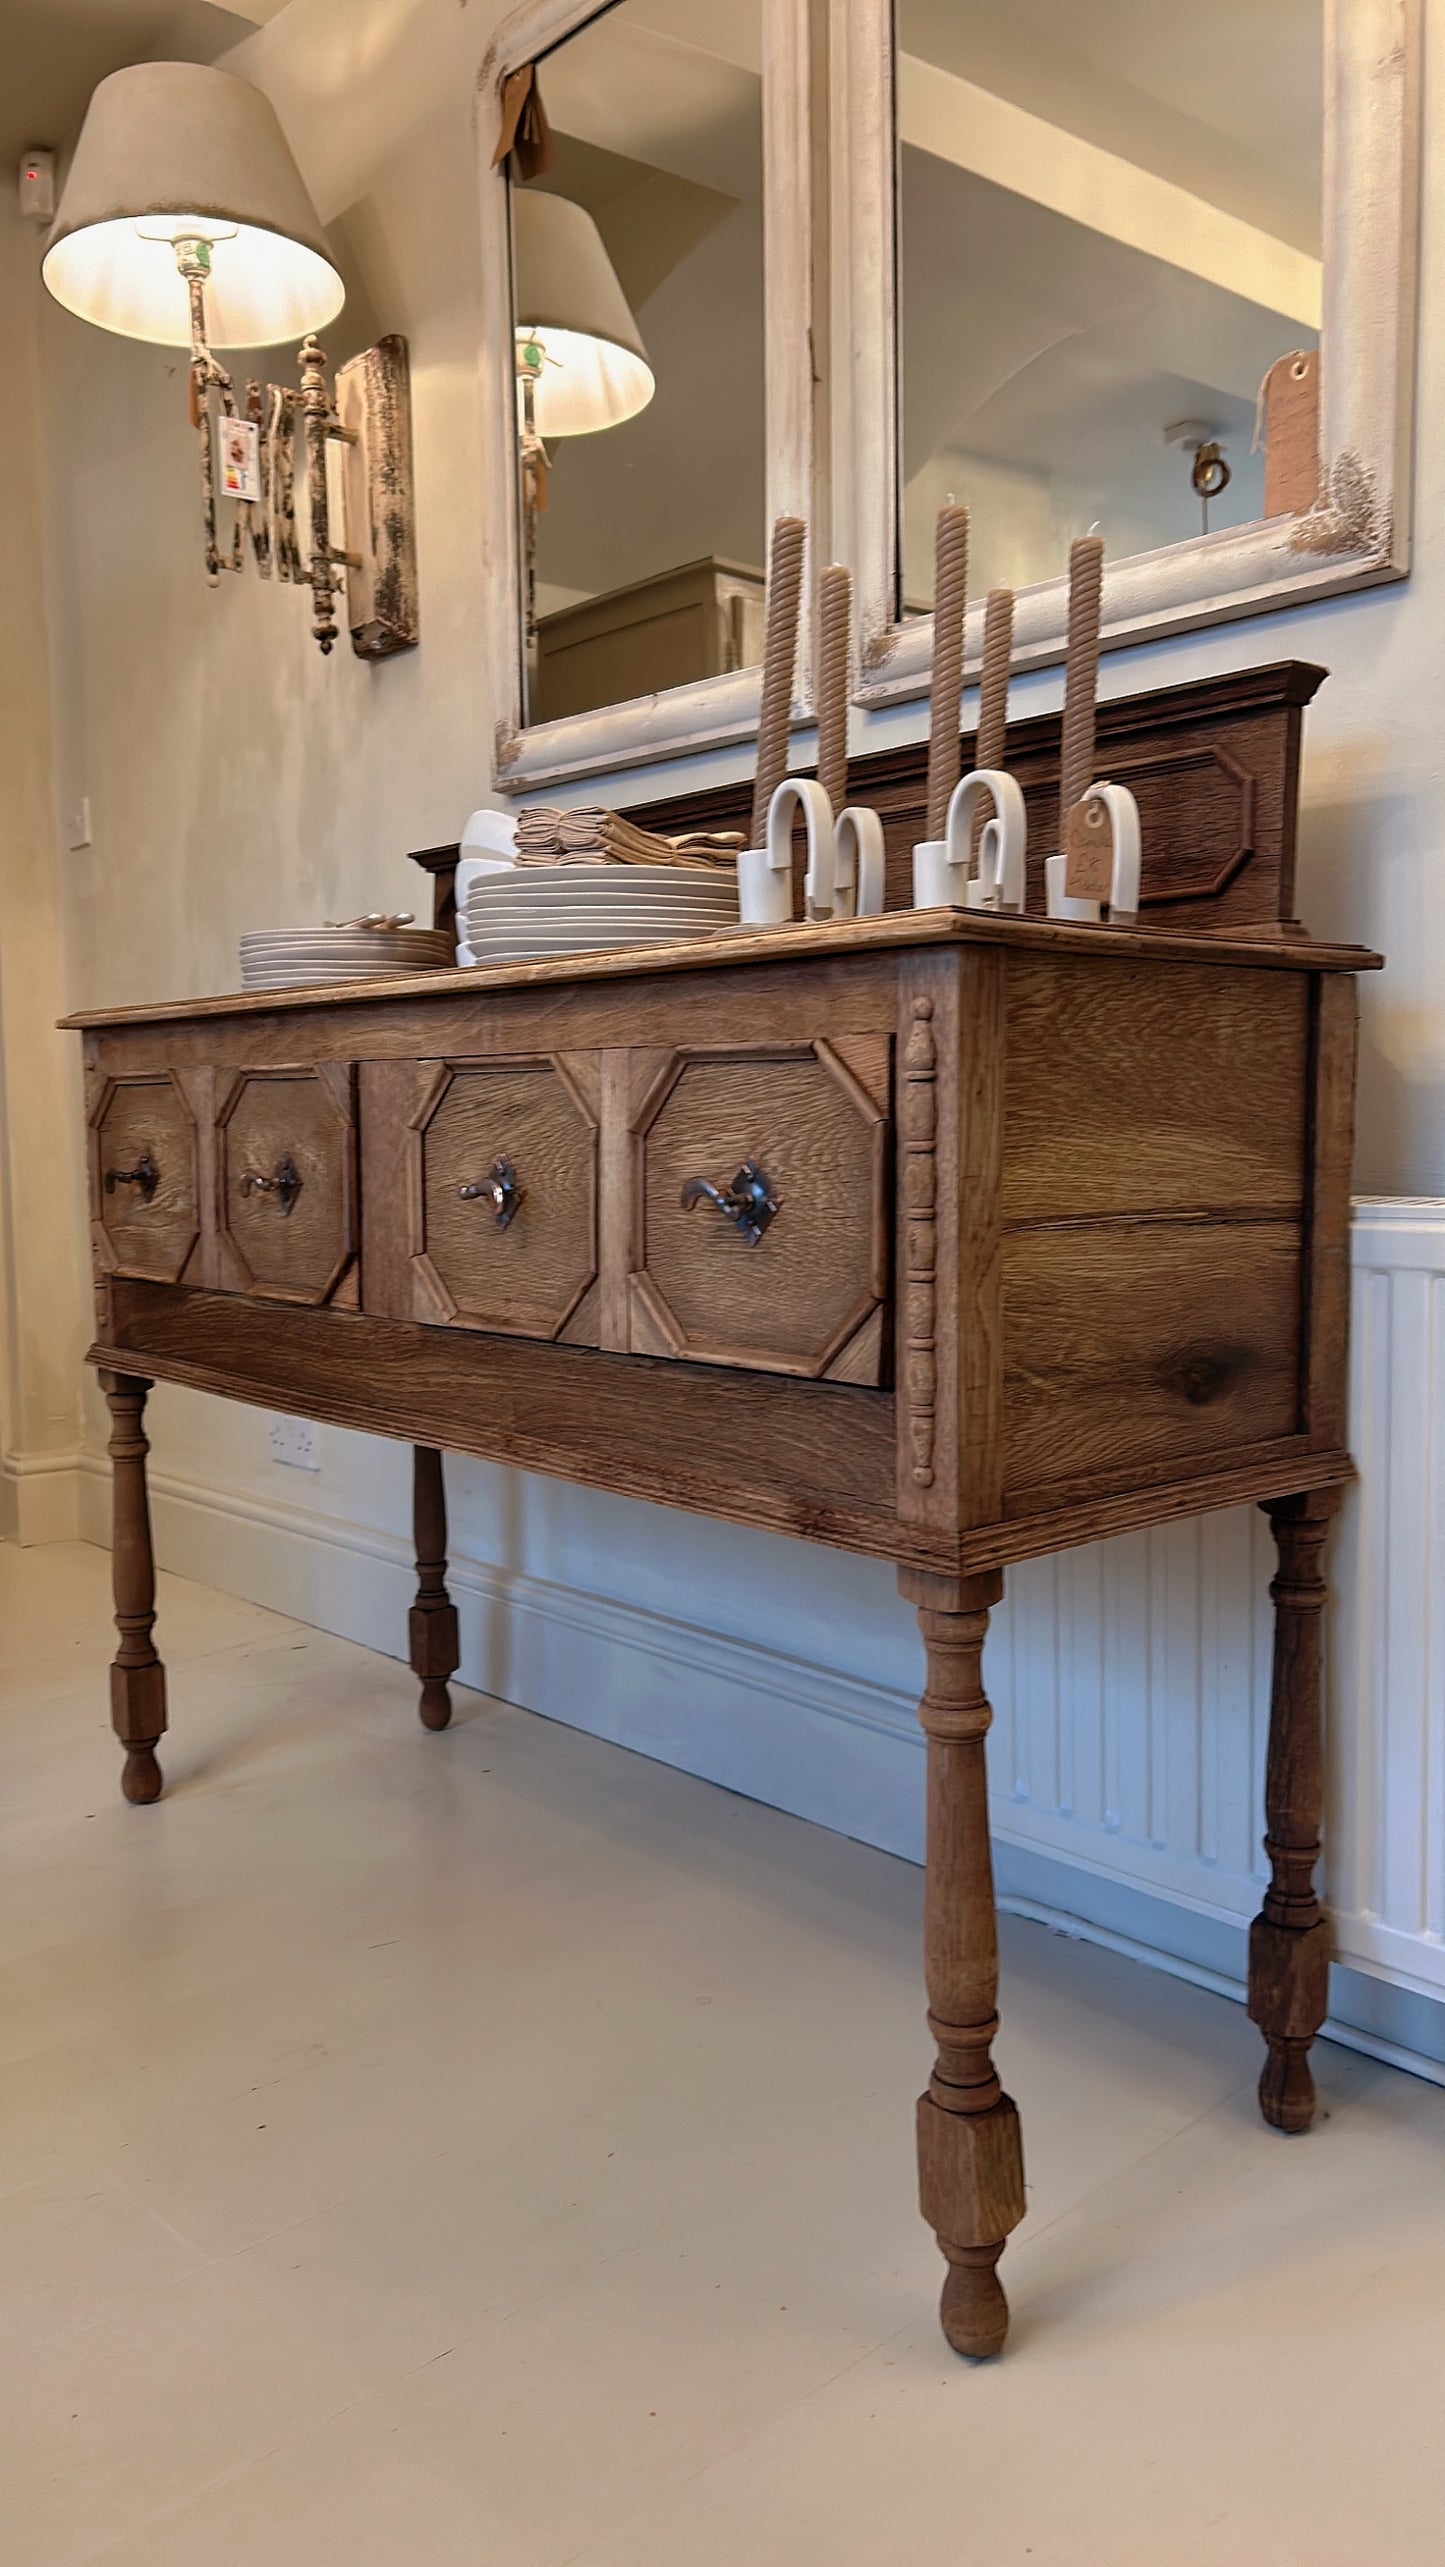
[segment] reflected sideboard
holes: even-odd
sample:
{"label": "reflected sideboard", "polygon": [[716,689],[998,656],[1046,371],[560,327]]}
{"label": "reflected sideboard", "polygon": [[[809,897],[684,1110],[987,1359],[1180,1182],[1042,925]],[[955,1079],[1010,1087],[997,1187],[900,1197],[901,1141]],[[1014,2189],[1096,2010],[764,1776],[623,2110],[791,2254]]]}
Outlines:
{"label": "reflected sideboard", "polygon": [[1314,2108],[1307,2052],[1324,2015],[1329,1932],[1314,1890],[1321,1812],[1320,1657],[1323,1540],[1343,1482],[1355,979],[1376,957],[1307,941],[1113,931],[939,911],[741,934],[688,946],[84,1016],[99,1366],[114,1420],[116,1654],[111,1702],[130,1800],[156,1798],[166,1681],[156,1652],[142,1409],[156,1379],[407,1440],[414,1445],[418,1589],[409,1638],[426,1726],[445,1727],[458,1633],[446,1586],[443,1448],[891,1559],[926,1644],[927,1829],[925,1976],[936,2063],[917,2111],[921,2206],[946,2259],[942,2325],[960,2353],[996,2353],[1008,2325],[996,2264],[1025,2207],[1019,2118],[993,2067],[997,1957],[985,1776],[984,1634],[1009,1561],[1248,1499],[1266,1508],[1280,1560],[1265,1818],[1271,1878],[1250,1943],[1250,2009],[1266,2040],[1261,2108],[1280,2129],[1303,2130]]}

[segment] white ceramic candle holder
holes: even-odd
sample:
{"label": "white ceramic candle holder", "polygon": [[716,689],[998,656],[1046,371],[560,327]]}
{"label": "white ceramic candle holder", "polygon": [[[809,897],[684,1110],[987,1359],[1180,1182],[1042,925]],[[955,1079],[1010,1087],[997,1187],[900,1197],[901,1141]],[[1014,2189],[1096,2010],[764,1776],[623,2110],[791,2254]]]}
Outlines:
{"label": "white ceramic candle holder", "polygon": [[[1108,905],[1108,923],[1130,925],[1137,919],[1141,874],[1141,835],[1138,805],[1130,790],[1106,782],[1092,783],[1080,800],[1101,802],[1108,817],[1111,842],[1111,889]],[[1103,924],[1104,903],[1067,894],[1067,855],[1057,852],[1045,860],[1047,912],[1050,918],[1082,924]]]}
{"label": "white ceramic candle holder", "polygon": [[808,853],[805,880],[805,917],[825,917],[832,912],[835,890],[834,832],[831,806],[825,792],[812,778],[786,778],[774,792],[768,810],[766,846],[739,851],[737,858],[740,916],[744,925],[775,926],[793,921],[792,836],[794,815],[801,808],[805,823]]}
{"label": "white ceramic candle holder", "polygon": [[[975,770],[959,782],[949,799],[944,840],[919,842],[913,850],[914,907],[954,906],[1011,913],[1023,911],[1025,895],[1026,818],[1023,794],[1015,779],[1002,770]],[[980,838],[978,875],[971,874],[971,839],[973,819],[981,803],[992,807]]]}
{"label": "white ceramic candle holder", "polygon": [[837,914],[857,917],[881,915],[884,908],[885,866],[885,843],[882,822],[877,812],[866,806],[849,806],[838,816],[834,832],[834,897]]}

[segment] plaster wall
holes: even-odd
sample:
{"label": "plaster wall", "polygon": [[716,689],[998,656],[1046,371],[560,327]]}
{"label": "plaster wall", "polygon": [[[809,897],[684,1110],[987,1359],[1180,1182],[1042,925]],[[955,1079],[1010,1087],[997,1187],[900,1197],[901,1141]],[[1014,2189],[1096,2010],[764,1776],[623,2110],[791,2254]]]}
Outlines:
{"label": "plaster wall", "polygon": [[0,404],[0,984],[0,1529],[48,1538],[76,1531],[80,1353],[86,1302],[75,1177],[79,1082],[71,1047],[53,1028],[63,999],[62,936],[63,865],[54,803],[42,531],[35,502],[40,476],[38,302],[35,290],[36,232],[20,220],[12,192],[0,191],[0,339],[5,349],[5,398]]}

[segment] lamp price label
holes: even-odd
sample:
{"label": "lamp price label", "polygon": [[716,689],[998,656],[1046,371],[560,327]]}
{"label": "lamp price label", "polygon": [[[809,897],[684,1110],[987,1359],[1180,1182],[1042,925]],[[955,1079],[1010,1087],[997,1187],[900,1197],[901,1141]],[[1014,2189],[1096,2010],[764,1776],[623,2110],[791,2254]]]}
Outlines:
{"label": "lamp price label", "polygon": [[256,422],[224,417],[218,423],[221,490],[224,496],[240,501],[259,502],[262,496],[259,457],[259,430]]}

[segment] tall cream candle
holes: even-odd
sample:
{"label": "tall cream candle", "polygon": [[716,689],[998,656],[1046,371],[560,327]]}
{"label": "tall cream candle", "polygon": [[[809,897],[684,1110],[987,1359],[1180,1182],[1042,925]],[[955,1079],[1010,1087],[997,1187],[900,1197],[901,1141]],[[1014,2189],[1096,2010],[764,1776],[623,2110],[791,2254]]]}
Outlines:
{"label": "tall cream candle", "polygon": [[756,848],[764,843],[769,802],[786,772],[802,578],[805,529],[800,517],[780,517],[774,525],[767,589],[765,645],[750,842]]}
{"label": "tall cream candle", "polygon": [[961,765],[960,732],[963,667],[963,633],[966,608],[969,516],[967,506],[952,502],[940,511],[936,523],[932,685],[927,786],[927,836],[933,840],[942,839],[950,796],[959,778]]}
{"label": "tall cream candle", "polygon": [[1061,747],[1059,847],[1065,844],[1068,813],[1094,780],[1095,722],[1104,545],[1101,537],[1089,535],[1074,540],[1070,553],[1065,693]]}
{"label": "tall cream candle", "polygon": [[835,563],[823,569],[819,592],[818,720],[818,778],[836,816],[847,802],[847,736],[851,579],[847,567]]}

